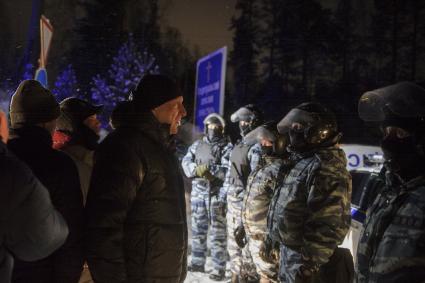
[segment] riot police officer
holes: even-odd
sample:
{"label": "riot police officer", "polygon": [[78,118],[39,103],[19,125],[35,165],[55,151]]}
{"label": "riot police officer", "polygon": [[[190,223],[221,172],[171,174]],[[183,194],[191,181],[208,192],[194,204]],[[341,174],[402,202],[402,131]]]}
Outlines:
{"label": "riot police officer", "polygon": [[230,156],[229,169],[225,181],[225,187],[227,191],[227,223],[228,245],[228,250],[230,257],[230,267],[232,274],[232,282],[238,282],[241,277],[247,277],[242,268],[243,261],[241,248],[237,244],[235,238],[235,231],[242,224],[241,215],[242,203],[248,176],[253,169],[255,169],[261,157],[261,146],[257,143],[253,145],[246,143],[244,137],[251,131],[262,123],[262,112],[254,105],[250,104],[240,108],[230,116],[233,123],[239,123],[240,134],[242,138],[235,145]]}
{"label": "riot police officer", "polygon": [[[334,253],[338,245],[341,244],[350,226],[351,177],[346,169],[346,158],[344,152],[336,146],[340,138],[335,117],[327,108],[320,104],[311,102],[301,104],[290,111],[278,124],[278,133],[288,133],[290,144],[288,148],[292,154],[293,166],[280,186],[275,190],[268,217],[268,227],[271,240],[280,244],[280,264],[279,279],[283,282],[314,282],[315,278],[319,276],[319,268],[327,262]],[[334,282],[328,277],[326,282]]]}
{"label": "riot police officer", "polygon": [[260,283],[277,282],[277,262],[271,262],[263,260],[260,256],[260,250],[267,233],[267,214],[274,190],[285,175],[289,167],[288,152],[286,151],[287,141],[287,137],[278,133],[276,127],[277,123],[272,121],[266,123],[249,133],[245,139],[248,143],[260,143],[262,150],[262,157],[257,167],[251,173],[248,178],[247,186],[243,201],[242,214],[243,227],[236,236],[236,240],[241,247],[245,245],[244,249],[245,257],[252,261],[252,265],[256,268],[256,272],[260,275]]}
{"label": "riot police officer", "polygon": [[223,280],[225,275],[226,259],[226,222],[224,193],[222,187],[226,172],[230,153],[232,146],[227,136],[225,136],[225,122],[223,118],[217,114],[214,113],[207,116],[204,121],[205,136],[201,139],[194,142],[189,148],[187,153],[182,160],[182,167],[187,177],[193,178],[191,196],[192,226],[192,261],[188,271],[199,272],[205,272],[204,266],[206,261],[207,251],[207,235],[210,227],[211,243],[211,251],[214,270],[213,270],[209,277],[214,280]]}
{"label": "riot police officer", "polygon": [[383,133],[381,144],[385,160],[384,165],[386,170],[385,179],[385,186],[379,194],[368,211],[363,231],[361,235],[357,253],[357,282],[384,282],[388,283],[397,282],[423,282],[425,275],[425,112],[425,90],[417,85],[409,82],[402,82],[365,93],[359,100],[359,116],[366,121],[379,122]]}

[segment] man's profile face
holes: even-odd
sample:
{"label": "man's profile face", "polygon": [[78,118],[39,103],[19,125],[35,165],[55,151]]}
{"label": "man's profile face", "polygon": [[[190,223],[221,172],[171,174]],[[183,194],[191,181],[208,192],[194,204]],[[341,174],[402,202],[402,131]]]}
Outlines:
{"label": "man's profile face", "polygon": [[101,124],[99,120],[98,119],[96,114],[93,114],[85,119],[83,123],[85,125],[98,135],[99,135],[101,127]]}
{"label": "man's profile face", "polygon": [[6,144],[9,137],[9,133],[7,119],[5,113],[0,110],[0,139]]}
{"label": "man's profile face", "polygon": [[180,96],[163,104],[153,110],[153,113],[160,123],[166,124],[170,125],[170,134],[177,134],[180,123],[182,118],[186,116],[187,112],[183,104],[183,98],[184,97]]}

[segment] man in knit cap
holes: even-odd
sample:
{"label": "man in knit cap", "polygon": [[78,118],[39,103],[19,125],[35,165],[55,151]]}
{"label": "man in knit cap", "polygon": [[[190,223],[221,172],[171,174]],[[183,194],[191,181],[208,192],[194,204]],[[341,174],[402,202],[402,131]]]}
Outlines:
{"label": "man in knit cap", "polygon": [[73,283],[78,282],[83,266],[82,234],[83,230],[83,203],[82,196],[77,168],[71,158],[65,154],[52,148],[52,134],[55,128],[57,119],[60,113],[59,106],[51,92],[43,87],[40,83],[34,80],[26,80],[21,83],[12,97],[10,107],[11,136],[8,145],[9,149],[30,167],[36,176],[49,191],[53,206],[64,216],[69,228],[69,235],[64,245],[49,257],[35,262],[15,261],[12,282],[53,282]]}
{"label": "man in knit cap", "polygon": [[113,282],[117,283],[130,282],[183,282],[186,275],[187,255],[187,231],[184,189],[178,162],[170,147],[170,137],[177,133],[181,118],[187,115],[183,103],[183,97],[176,83],[169,78],[161,75],[146,75],[139,83],[132,94],[133,111],[130,119],[123,120],[114,131],[105,138],[96,151],[92,176],[86,207],[87,211],[87,231],[88,263],[94,281],[98,283]]}
{"label": "man in knit cap", "polygon": [[93,164],[93,154],[98,144],[101,123],[96,116],[103,110],[103,105],[93,105],[86,101],[75,97],[70,97],[63,100],[60,105],[61,114],[57,121],[56,131],[53,136],[54,148],[61,150],[69,155],[74,161],[77,166],[79,174],[84,204],[86,200]]}
{"label": "man in knit cap", "polygon": [[64,219],[52,206],[50,197],[48,192],[42,184],[36,179],[31,171],[26,165],[7,150],[6,144],[9,134],[6,116],[0,109],[0,223],[0,237],[2,240],[0,244],[0,282],[8,283],[11,282],[12,272],[15,259],[17,258],[29,261],[39,260],[51,254],[64,243],[68,234],[68,228]]}
{"label": "man in knit cap", "polygon": [[[97,117],[103,109],[103,105],[94,105],[84,100],[74,97],[70,97],[63,100],[60,104],[61,114],[57,121],[56,131],[53,136],[54,148],[62,151],[66,153],[72,158],[76,165],[79,173],[81,189],[83,196],[83,202],[85,205],[93,166],[93,159],[94,151],[98,145],[99,135],[101,124]],[[79,283],[92,283],[91,277],[86,263],[80,279]]]}

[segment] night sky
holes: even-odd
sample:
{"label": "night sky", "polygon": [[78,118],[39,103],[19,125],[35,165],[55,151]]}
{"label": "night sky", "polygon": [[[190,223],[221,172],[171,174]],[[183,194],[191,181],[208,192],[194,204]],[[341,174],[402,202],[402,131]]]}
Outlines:
{"label": "night sky", "polygon": [[[163,17],[164,23],[176,28],[180,30],[184,38],[192,45],[197,44],[200,48],[203,55],[215,50],[225,45],[232,49],[232,32],[229,30],[231,18],[234,15],[236,0],[159,0],[163,9]],[[320,3],[326,8],[335,8],[336,0],[321,0]]]}
{"label": "night sky", "polygon": [[203,55],[226,45],[232,47],[232,32],[229,30],[231,17],[234,13],[234,9],[236,0],[161,0],[161,5],[166,8],[163,17],[165,23],[180,30],[183,35],[184,39],[188,40],[191,45],[198,45]]}

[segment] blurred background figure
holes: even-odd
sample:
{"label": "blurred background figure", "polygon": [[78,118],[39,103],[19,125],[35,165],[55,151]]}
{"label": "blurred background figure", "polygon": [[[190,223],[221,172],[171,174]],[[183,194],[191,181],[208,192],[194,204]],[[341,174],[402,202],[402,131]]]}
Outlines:
{"label": "blurred background figure", "polygon": [[100,128],[101,124],[97,117],[103,109],[103,105],[93,105],[88,102],[81,99],[72,97],[64,100],[60,103],[60,109],[61,113],[57,121],[56,131],[53,136],[53,147],[67,153],[74,161],[78,169],[84,204],[85,204],[88,191],[93,163],[93,154],[98,144]]}
{"label": "blurred background figure", "polygon": [[124,124],[128,124],[128,120],[132,117],[133,106],[131,102],[132,101],[121,101],[123,102],[118,103],[114,110],[112,112],[109,123],[112,129],[116,129],[120,126]]}

